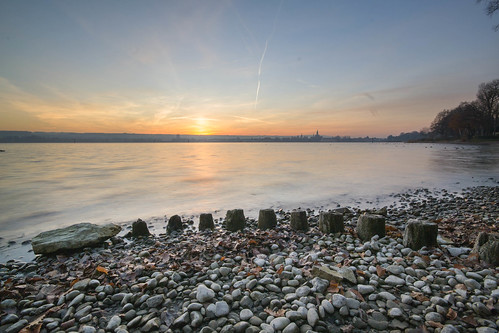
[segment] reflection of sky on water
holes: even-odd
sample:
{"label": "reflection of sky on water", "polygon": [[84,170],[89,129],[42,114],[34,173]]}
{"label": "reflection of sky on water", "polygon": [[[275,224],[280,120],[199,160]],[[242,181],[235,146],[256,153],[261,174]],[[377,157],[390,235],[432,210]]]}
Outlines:
{"label": "reflection of sky on water", "polygon": [[488,145],[435,145],[430,148],[430,157],[431,167],[437,170],[452,173],[461,173],[465,171],[484,176],[495,177],[499,177],[499,145],[494,144]]}
{"label": "reflection of sky on water", "polygon": [[42,231],[86,221],[96,223],[114,222],[119,223],[140,219],[151,221],[157,216],[163,222],[163,216],[177,214],[196,217],[203,212],[213,212],[216,217],[224,216],[227,209],[244,208],[246,216],[256,217],[260,208],[331,208],[337,205],[364,206],[381,206],[393,202],[392,194],[415,188],[444,189],[455,191],[470,186],[497,184],[499,173],[499,145],[472,146],[468,145],[409,144],[331,143],[263,143],[259,144],[233,143],[207,143],[187,144],[10,144],[0,158],[0,212],[0,238],[0,255],[7,240],[16,237],[29,238]]}

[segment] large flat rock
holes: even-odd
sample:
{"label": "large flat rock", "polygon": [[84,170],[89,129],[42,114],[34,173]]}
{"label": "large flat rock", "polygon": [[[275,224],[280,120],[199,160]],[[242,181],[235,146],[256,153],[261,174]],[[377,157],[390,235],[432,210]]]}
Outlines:
{"label": "large flat rock", "polygon": [[116,235],[121,231],[121,227],[114,224],[97,225],[89,223],[80,223],[64,228],[57,229],[40,233],[31,240],[32,247],[35,254],[49,254],[66,251],[71,251],[86,247],[91,247],[98,246],[106,240]]}

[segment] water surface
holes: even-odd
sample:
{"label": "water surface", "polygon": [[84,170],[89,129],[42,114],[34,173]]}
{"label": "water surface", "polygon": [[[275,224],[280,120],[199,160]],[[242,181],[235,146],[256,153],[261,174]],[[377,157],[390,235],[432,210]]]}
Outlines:
{"label": "water surface", "polygon": [[108,222],[123,223],[141,218],[145,220],[164,221],[164,217],[177,214],[196,217],[203,212],[211,212],[222,217],[227,209],[243,208],[247,216],[256,217],[259,209],[271,207],[289,209],[304,207],[327,209],[340,206],[382,206],[394,201],[392,194],[416,188],[444,189],[456,191],[469,186],[496,185],[499,175],[499,145],[461,145],[382,143],[111,143],[39,144],[3,144],[0,148],[5,150],[0,156],[0,259],[9,258],[10,252],[16,245],[7,246],[7,241],[14,239],[17,245],[42,231],[81,222],[104,223]]}

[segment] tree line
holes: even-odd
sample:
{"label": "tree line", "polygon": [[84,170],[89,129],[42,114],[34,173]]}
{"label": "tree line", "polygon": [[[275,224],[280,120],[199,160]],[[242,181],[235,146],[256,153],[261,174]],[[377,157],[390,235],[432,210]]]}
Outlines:
{"label": "tree line", "polygon": [[453,109],[440,111],[430,126],[432,137],[439,139],[458,139],[467,140],[478,137],[494,137],[498,131],[499,119],[499,78],[490,82],[480,84],[475,100],[470,102],[463,102]]}

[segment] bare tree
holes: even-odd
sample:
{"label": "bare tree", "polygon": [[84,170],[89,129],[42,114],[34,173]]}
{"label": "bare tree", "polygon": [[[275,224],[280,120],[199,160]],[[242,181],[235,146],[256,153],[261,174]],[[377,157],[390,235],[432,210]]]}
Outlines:
{"label": "bare tree", "polygon": [[481,108],[487,117],[492,120],[492,124],[493,123],[491,132],[494,136],[497,127],[499,116],[499,79],[497,79],[487,83],[483,83],[479,85],[479,89],[477,93],[477,100]]}
{"label": "bare tree", "polygon": [[[486,0],[487,4],[485,10],[485,11],[488,16],[492,16],[495,12],[499,10],[499,0]],[[496,31],[499,31],[499,24],[494,27],[495,32]],[[478,3],[482,2],[482,0],[477,0]]]}

